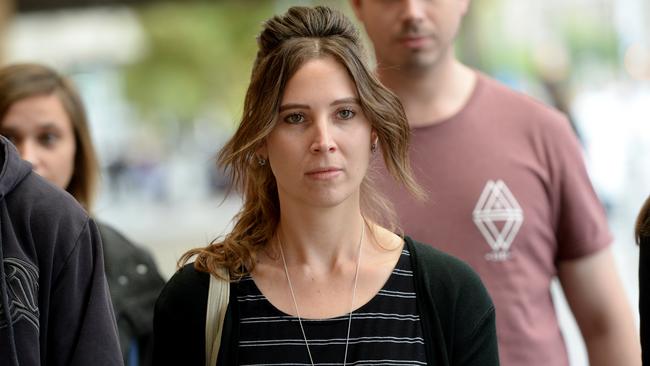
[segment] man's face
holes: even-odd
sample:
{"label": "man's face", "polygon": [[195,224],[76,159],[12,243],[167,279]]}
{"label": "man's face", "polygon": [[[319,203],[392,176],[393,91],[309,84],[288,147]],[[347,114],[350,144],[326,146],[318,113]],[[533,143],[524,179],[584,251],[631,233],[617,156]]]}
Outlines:
{"label": "man's face", "polygon": [[470,0],[351,0],[352,6],[357,16],[364,26],[374,46],[378,64],[383,68],[396,66],[407,69],[424,69],[434,66],[447,57],[453,56],[452,47],[463,16],[467,11]]}

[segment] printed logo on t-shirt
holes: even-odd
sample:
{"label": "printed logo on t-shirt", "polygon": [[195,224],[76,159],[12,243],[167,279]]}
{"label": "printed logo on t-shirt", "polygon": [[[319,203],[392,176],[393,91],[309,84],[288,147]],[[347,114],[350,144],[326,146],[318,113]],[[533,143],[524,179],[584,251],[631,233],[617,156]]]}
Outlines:
{"label": "printed logo on t-shirt", "polygon": [[39,273],[37,267],[32,264],[16,258],[5,258],[4,263],[9,309],[8,308],[9,317],[5,316],[1,301],[0,304],[0,329],[7,327],[9,325],[8,321],[14,324],[21,320],[24,320],[31,324],[37,329],[39,329],[38,293],[39,285],[38,279]]}
{"label": "printed logo on t-shirt", "polygon": [[510,248],[514,239],[518,232],[523,222],[523,212],[517,201],[505,183],[501,180],[494,181],[488,180],[475,207],[473,214],[473,220],[481,233],[491,248],[491,252],[485,255],[486,259],[492,261],[503,261],[507,260],[511,257]]}

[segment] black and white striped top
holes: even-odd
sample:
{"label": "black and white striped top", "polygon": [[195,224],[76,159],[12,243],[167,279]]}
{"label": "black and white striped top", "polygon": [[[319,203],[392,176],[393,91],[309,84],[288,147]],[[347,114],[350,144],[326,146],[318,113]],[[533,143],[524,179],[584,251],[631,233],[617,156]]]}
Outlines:
{"label": "black and white striped top", "polygon": [[[353,312],[347,360],[347,365],[426,365],[424,341],[416,301],[414,282],[409,253],[405,247],[394,270],[378,294],[367,303]],[[251,277],[247,275],[239,284],[237,300],[239,304],[240,318],[239,365],[310,365],[310,361],[297,318],[286,314],[274,307],[264,296],[257,287]],[[336,318],[313,320],[303,319],[303,324],[315,365],[343,365],[348,321],[348,314]]]}

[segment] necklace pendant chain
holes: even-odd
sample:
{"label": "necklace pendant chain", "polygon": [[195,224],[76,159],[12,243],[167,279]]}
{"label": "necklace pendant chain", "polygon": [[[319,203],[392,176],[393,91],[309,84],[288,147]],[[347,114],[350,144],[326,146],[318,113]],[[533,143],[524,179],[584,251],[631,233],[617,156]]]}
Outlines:
{"label": "necklace pendant chain", "polygon": [[[343,366],[345,366],[347,362],[348,347],[349,343],[351,324],[352,315],[356,293],[361,255],[361,246],[365,232],[365,219],[362,223],[362,228],[357,251],[357,261],[355,271],[352,295],[349,314],[345,346],[345,351],[343,361]],[[311,365],[314,366],[314,363],[307,338],[304,329],[298,306],[284,255],[282,246],[283,246],[278,232],[276,230],[276,234],[279,245],[285,273],[287,280],[290,292],[294,305],[299,324],[307,350]]]}

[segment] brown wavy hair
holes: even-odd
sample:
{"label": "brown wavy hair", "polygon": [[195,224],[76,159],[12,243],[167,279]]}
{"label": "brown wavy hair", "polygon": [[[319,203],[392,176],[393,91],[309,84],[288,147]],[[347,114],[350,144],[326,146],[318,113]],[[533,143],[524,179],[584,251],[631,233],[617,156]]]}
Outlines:
{"label": "brown wavy hair", "polygon": [[[253,270],[257,251],[264,247],[273,237],[280,218],[280,208],[276,182],[268,164],[259,166],[256,153],[274,128],[282,96],[287,82],[306,61],[330,56],[345,66],[356,85],[362,110],[374,129],[388,170],[396,180],[402,183],[417,197],[426,197],[412,176],[408,156],[409,127],[404,110],[397,97],[380,83],[367,66],[366,55],[357,29],[343,14],[327,7],[312,7],[292,7],[285,14],[273,17],[266,21],[258,38],[258,50],[244,104],[243,115],[237,130],[218,155],[218,163],[230,176],[234,187],[243,194],[243,207],[235,217],[233,230],[220,241],[216,240],[206,247],[193,249],[185,253],[179,260],[180,267],[196,256],[194,265],[197,270],[219,275],[219,267],[226,267],[232,278],[237,279]],[[385,220],[393,213],[390,205],[373,187],[371,174],[366,174],[361,185],[361,206],[363,215],[370,220],[387,224],[391,229],[395,229],[394,219]]]}
{"label": "brown wavy hair", "polygon": [[638,245],[641,242],[642,238],[650,238],[650,195],[646,200],[639,213],[636,221],[635,228],[635,237]]}
{"label": "brown wavy hair", "polygon": [[68,185],[65,189],[89,211],[91,207],[97,183],[99,170],[96,156],[89,131],[86,113],[80,97],[71,80],[61,75],[52,69],[43,65],[26,63],[6,66],[0,69],[0,122],[5,119],[6,114],[13,104],[28,97],[55,95],[59,98],[72,124],[76,146],[74,160],[74,168],[72,177]]}

